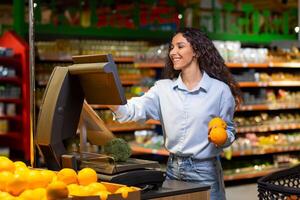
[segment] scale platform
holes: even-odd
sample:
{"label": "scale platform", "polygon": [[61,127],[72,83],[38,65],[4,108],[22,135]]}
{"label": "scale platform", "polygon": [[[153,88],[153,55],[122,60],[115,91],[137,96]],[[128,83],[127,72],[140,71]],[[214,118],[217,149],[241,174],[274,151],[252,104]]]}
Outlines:
{"label": "scale platform", "polygon": [[106,155],[98,154],[85,154],[84,159],[81,153],[79,168],[83,168],[88,167],[93,168],[97,172],[99,180],[134,186],[142,188],[152,189],[156,189],[160,187],[165,179],[165,172],[161,171],[159,163],[156,161],[145,160],[130,158],[125,162],[115,162],[113,158]]}

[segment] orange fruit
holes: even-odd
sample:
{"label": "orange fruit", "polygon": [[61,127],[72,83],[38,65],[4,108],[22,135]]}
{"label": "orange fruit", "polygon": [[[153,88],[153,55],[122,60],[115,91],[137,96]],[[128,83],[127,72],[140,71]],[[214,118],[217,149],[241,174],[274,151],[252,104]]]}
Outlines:
{"label": "orange fruit", "polygon": [[211,129],[217,127],[221,127],[225,129],[226,129],[227,126],[225,121],[221,118],[220,117],[216,117],[212,119],[211,119],[208,125],[208,128]]}
{"label": "orange fruit", "polygon": [[42,176],[48,184],[52,182],[56,176],[56,173],[54,171],[48,170],[44,170],[40,171],[40,172]]}
{"label": "orange fruit", "polygon": [[48,184],[48,180],[43,177],[40,171],[36,170],[30,170],[27,177],[28,183],[27,188],[29,189],[33,189],[41,187],[46,187]]}
{"label": "orange fruit", "polygon": [[120,188],[115,191],[115,194],[121,193],[123,198],[127,198],[128,197],[128,193],[131,192],[135,191],[132,187],[124,186]]}
{"label": "orange fruit", "polygon": [[2,171],[4,172],[0,172],[0,191],[5,191],[5,187],[8,182],[13,179],[14,176],[13,173],[12,173],[8,171]]}
{"label": "orange fruit", "polygon": [[217,127],[212,129],[211,130],[208,137],[209,137],[209,140],[218,146],[220,146],[224,144],[226,142],[227,138],[227,133],[225,129],[221,127]]}
{"label": "orange fruit", "polygon": [[28,182],[27,181],[26,177],[21,176],[17,175],[14,175],[12,179],[7,182],[5,189],[6,191],[15,196],[17,196],[21,194],[27,187]]}
{"label": "orange fruit", "polygon": [[68,197],[69,193],[67,186],[64,182],[60,181],[54,181],[47,186],[46,191],[46,195],[48,200],[54,200],[66,198]]}
{"label": "orange fruit", "polygon": [[98,179],[97,174],[95,170],[91,168],[85,168],[81,169],[78,173],[78,181],[80,185],[85,185],[85,186],[90,184],[93,183],[97,182]]}
{"label": "orange fruit", "polygon": [[68,191],[69,191],[69,195],[76,196],[80,196],[78,195],[80,190],[81,191],[82,191],[82,187],[80,185],[74,184],[69,184],[71,185],[67,185]]}
{"label": "orange fruit", "polygon": [[19,176],[21,176],[25,178],[26,177],[27,178],[30,171],[30,169],[26,167],[27,168],[21,167],[20,167],[16,168],[16,170],[14,171],[14,175]]}
{"label": "orange fruit", "polygon": [[100,197],[100,200],[106,200],[107,199],[109,194],[112,194],[110,192],[106,190],[101,190],[103,191],[100,191],[94,194]]}
{"label": "orange fruit", "polygon": [[57,173],[57,179],[58,181],[62,181],[68,185],[71,184],[77,184],[78,182],[77,178],[77,174],[75,170],[70,168],[65,168],[61,170]]}
{"label": "orange fruit", "polygon": [[27,168],[27,166],[24,162],[20,161],[15,161],[14,164],[16,169],[19,168]]}
{"label": "orange fruit", "polygon": [[14,162],[7,158],[8,157],[0,156],[0,171],[8,171],[13,172],[15,171],[15,167]]}
{"label": "orange fruit", "polygon": [[106,191],[107,189],[104,184],[97,182],[95,182],[88,185],[88,186],[93,192],[94,193],[98,192],[99,191]]}
{"label": "orange fruit", "polygon": [[12,199],[15,197],[10,194],[6,192],[1,192],[0,190],[0,199],[2,200],[6,199],[4,200],[8,199]]}
{"label": "orange fruit", "polygon": [[37,188],[33,190],[34,195],[40,200],[43,200],[41,199],[46,198],[46,188]]}
{"label": "orange fruit", "polygon": [[41,200],[36,196],[34,195],[34,191],[30,189],[24,191],[19,195],[19,199],[24,200]]}

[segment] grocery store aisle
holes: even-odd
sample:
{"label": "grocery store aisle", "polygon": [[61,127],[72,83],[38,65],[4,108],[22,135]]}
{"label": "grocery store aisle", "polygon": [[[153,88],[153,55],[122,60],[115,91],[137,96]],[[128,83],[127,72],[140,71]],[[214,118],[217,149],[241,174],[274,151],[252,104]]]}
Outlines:
{"label": "grocery store aisle", "polygon": [[257,189],[257,185],[256,183],[253,183],[249,184],[244,184],[236,186],[230,186],[226,187],[226,194],[227,200],[254,200],[258,199],[257,195],[258,195]]}

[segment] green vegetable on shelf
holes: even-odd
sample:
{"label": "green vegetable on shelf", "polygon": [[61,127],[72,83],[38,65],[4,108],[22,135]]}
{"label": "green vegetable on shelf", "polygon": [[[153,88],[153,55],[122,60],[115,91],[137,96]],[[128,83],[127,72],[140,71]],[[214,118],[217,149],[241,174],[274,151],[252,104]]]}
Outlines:
{"label": "green vegetable on shelf", "polygon": [[105,144],[103,148],[105,154],[106,154],[114,158],[116,162],[125,162],[130,157],[132,152],[130,147],[126,141],[124,139],[120,138],[114,138]]}

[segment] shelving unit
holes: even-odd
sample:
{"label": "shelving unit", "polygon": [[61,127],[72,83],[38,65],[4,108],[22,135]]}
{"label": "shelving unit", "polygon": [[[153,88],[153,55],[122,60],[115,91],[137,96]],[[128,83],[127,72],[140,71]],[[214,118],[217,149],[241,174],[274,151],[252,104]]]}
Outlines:
{"label": "shelving unit", "polygon": [[[9,148],[11,153],[17,151],[13,156],[24,159],[29,162],[30,158],[30,111],[29,76],[29,63],[28,46],[26,42],[18,36],[12,32],[5,32],[0,39],[0,46],[13,49],[15,55],[12,57],[0,57],[0,66],[15,71],[15,75],[8,77],[2,76],[0,79],[0,86],[9,87],[0,93],[0,103],[4,109],[0,117],[0,121],[5,122],[7,126],[4,131],[0,131],[0,146]],[[14,111],[8,111],[10,105]]]}

